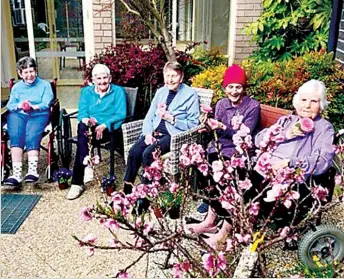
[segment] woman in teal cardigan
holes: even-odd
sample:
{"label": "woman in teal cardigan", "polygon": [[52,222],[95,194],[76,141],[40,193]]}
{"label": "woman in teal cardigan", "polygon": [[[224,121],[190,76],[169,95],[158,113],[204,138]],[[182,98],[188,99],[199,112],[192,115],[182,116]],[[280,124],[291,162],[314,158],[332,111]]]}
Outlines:
{"label": "woman in teal cardigan", "polygon": [[73,171],[72,184],[66,198],[71,200],[78,198],[84,190],[84,184],[93,180],[93,169],[83,164],[84,158],[89,154],[88,143],[88,139],[86,135],[90,121],[95,122],[93,133],[94,140],[103,141],[107,141],[109,137],[109,131],[118,129],[123,122],[126,116],[127,107],[126,100],[126,96],[124,88],[120,86],[111,83],[111,77],[109,68],[102,64],[96,64],[92,71],[92,78],[94,85],[87,86],[82,89],[78,105],[78,136],[77,149]]}
{"label": "woman in teal cardigan", "polygon": [[124,192],[127,194],[131,193],[132,185],[134,182],[141,164],[148,167],[153,161],[153,157],[152,153],[159,147],[162,155],[170,151],[170,143],[172,135],[191,129],[199,124],[199,98],[195,90],[182,82],[184,74],[181,65],[176,62],[167,62],[163,70],[164,76],[165,86],[157,90],[143,123],[142,134],[139,140],[133,146],[129,152],[124,180]]}

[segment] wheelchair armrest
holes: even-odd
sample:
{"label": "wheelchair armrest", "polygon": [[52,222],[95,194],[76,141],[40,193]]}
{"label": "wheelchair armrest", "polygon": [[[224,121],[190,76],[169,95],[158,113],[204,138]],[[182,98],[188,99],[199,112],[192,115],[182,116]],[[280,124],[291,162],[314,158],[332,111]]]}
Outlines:
{"label": "wheelchair armrest", "polygon": [[143,120],[138,120],[131,122],[122,124],[121,129],[122,127],[123,135],[124,153],[124,157],[126,163],[129,151],[131,147],[139,138],[142,132]]}
{"label": "wheelchair armrest", "polygon": [[171,137],[170,150],[170,164],[171,168],[170,173],[173,175],[179,172],[179,161],[180,151],[183,144],[186,144],[199,143],[201,134],[197,131],[205,126],[203,125],[205,124],[201,124],[197,126],[186,131],[176,134]]}

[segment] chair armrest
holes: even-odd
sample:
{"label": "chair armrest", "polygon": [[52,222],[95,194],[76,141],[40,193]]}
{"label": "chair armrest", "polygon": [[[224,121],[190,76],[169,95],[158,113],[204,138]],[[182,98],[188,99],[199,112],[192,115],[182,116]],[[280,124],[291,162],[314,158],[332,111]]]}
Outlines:
{"label": "chair armrest", "polygon": [[123,135],[124,155],[125,163],[127,163],[127,158],[131,147],[139,138],[142,132],[143,120],[138,120],[131,122],[122,124],[121,129],[122,127]]}
{"label": "chair armrest", "polygon": [[204,123],[186,131],[176,134],[171,137],[170,150],[170,170],[167,171],[172,175],[177,174],[179,171],[179,163],[180,151],[183,144],[186,144],[199,143],[201,135],[198,131],[200,129],[204,127]]}

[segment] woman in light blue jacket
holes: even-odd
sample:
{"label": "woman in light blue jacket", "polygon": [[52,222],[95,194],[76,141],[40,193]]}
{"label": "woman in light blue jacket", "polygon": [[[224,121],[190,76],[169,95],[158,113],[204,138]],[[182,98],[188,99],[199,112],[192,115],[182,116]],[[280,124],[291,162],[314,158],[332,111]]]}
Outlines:
{"label": "woman in light blue jacket", "polygon": [[126,194],[131,193],[132,185],[137,175],[140,165],[149,166],[153,161],[153,153],[158,146],[162,154],[169,152],[170,148],[171,135],[185,131],[198,125],[199,123],[199,99],[196,91],[182,82],[184,74],[181,65],[176,62],[167,62],[163,70],[164,76],[165,86],[161,88],[157,91],[146,116],[143,125],[142,134],[140,138],[131,149],[128,156],[128,162],[124,178],[124,191]]}

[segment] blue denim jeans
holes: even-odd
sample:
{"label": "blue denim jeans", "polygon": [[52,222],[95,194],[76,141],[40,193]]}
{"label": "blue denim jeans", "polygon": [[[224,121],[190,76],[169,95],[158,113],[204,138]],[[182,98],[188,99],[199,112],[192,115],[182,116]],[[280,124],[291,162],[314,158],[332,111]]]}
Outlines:
{"label": "blue denim jeans", "polygon": [[32,111],[26,114],[18,112],[10,112],[7,118],[8,130],[10,141],[10,147],[19,147],[24,149],[25,145],[27,151],[40,149],[40,144],[43,134],[44,130],[47,125],[49,121],[49,111],[44,112],[40,111],[38,112]]}

